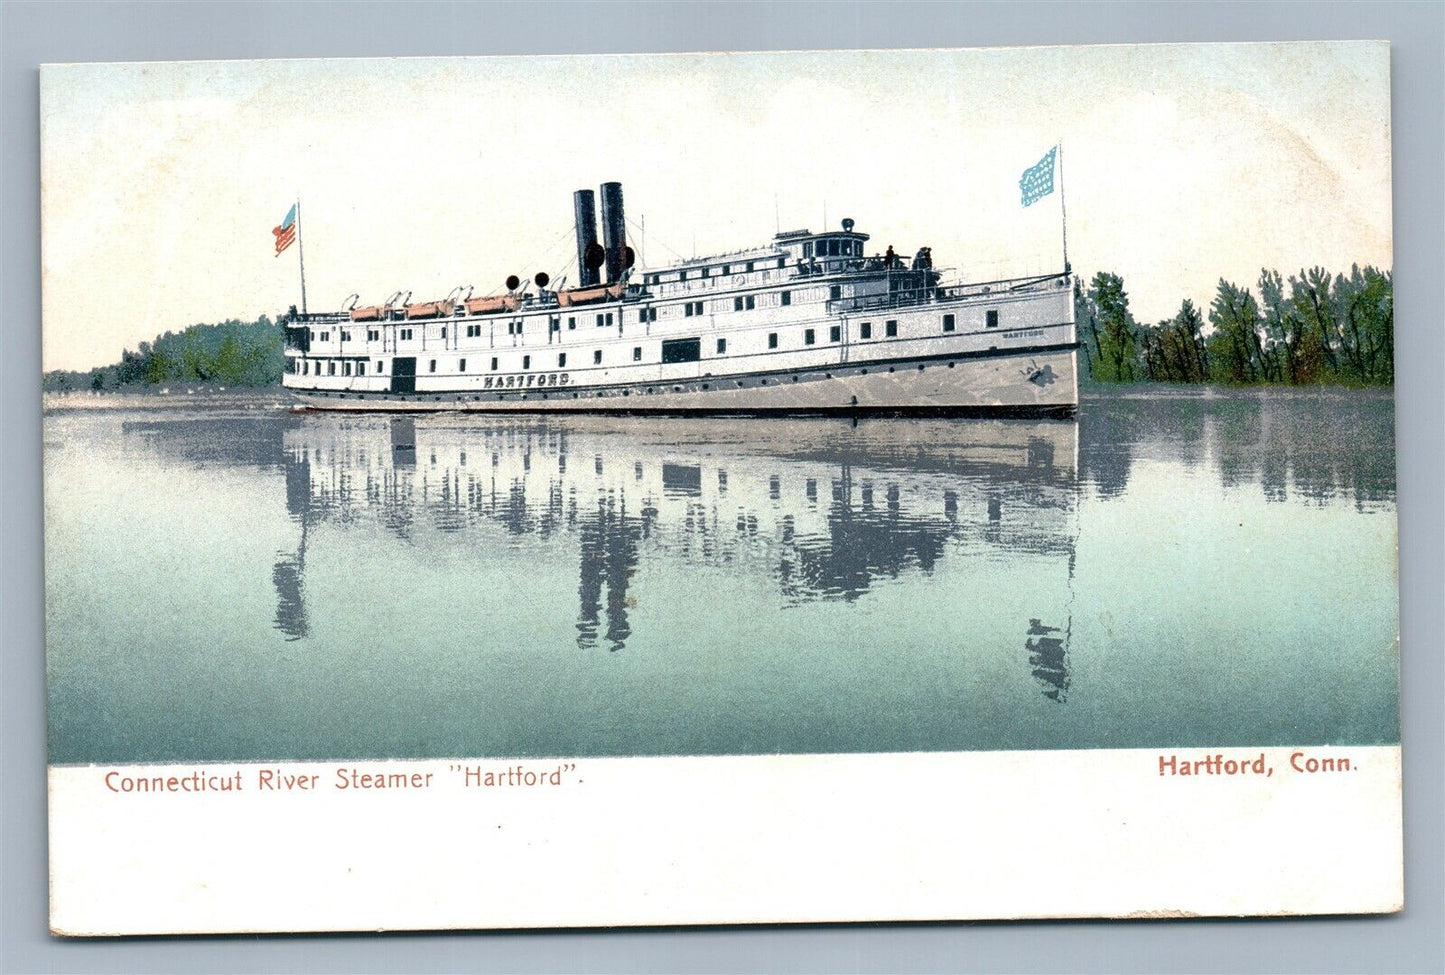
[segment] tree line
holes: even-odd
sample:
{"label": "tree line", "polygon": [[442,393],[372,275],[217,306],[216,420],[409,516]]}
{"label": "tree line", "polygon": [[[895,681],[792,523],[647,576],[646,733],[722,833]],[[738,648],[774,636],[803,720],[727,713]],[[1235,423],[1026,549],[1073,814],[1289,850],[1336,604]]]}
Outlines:
{"label": "tree line", "polygon": [[207,383],[241,387],[261,387],[280,383],[283,365],[281,328],[264,315],[254,321],[229,320],[213,324],[194,324],[179,332],[167,332],[150,342],[141,342],[136,350],[124,349],[118,363],[85,371],[52,371],[44,375],[43,388],[50,391],[109,390],[183,382]]}
{"label": "tree line", "polygon": [[1262,269],[1257,284],[1258,294],[1222,278],[1206,314],[1185,298],[1175,316],[1150,325],[1135,321],[1121,276],[1098,272],[1086,288],[1076,280],[1074,295],[1077,326],[1090,377],[1102,383],[1147,382],[1249,384],[1387,386],[1394,384],[1392,272],[1355,265],[1348,275],[1314,267],[1283,279],[1278,271]]}

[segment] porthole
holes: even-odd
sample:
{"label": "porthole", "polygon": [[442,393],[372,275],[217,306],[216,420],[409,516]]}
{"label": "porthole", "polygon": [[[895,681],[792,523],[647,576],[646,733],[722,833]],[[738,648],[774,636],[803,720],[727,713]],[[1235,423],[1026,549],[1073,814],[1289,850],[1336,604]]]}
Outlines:
{"label": "porthole", "polygon": [[918,366],[918,371],[922,372],[925,371],[925,365],[921,363]]}
{"label": "porthole", "polygon": [[796,375],[794,375],[790,378],[792,378],[792,382],[796,383],[799,381],[799,377]]}
{"label": "porthole", "polygon": [[894,373],[896,371],[895,368],[890,366],[888,369],[889,374],[890,373]]}
{"label": "porthole", "polygon": [[948,364],[948,368],[951,369],[955,368],[955,362],[951,360]]}
{"label": "porthole", "polygon": [[868,374],[868,370],[866,369],[862,369],[859,374],[862,375],[866,375]]}

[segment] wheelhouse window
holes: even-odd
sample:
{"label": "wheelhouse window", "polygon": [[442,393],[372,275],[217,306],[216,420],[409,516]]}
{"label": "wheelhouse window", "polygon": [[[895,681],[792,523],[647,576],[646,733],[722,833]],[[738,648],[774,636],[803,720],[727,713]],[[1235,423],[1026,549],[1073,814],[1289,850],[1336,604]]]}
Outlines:
{"label": "wheelhouse window", "polygon": [[887,320],[885,323],[885,333],[886,337],[896,337],[898,333],[898,324],[896,320]]}
{"label": "wheelhouse window", "polygon": [[944,314],[942,321],[942,328],[944,332],[951,332],[955,331],[956,321],[954,314]]}

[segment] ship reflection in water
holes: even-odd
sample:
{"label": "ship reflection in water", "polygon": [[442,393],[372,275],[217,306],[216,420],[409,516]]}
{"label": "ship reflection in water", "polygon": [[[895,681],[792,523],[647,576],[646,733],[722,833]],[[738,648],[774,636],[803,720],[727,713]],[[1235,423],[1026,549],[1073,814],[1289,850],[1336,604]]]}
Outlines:
{"label": "ship reflection in water", "polygon": [[661,755],[1392,743],[1398,741],[1393,406],[1385,394],[1281,391],[1091,397],[1077,422],[847,419],[301,415],[265,410],[59,411],[46,416],[48,717],[52,761],[90,763],[466,756]]}
{"label": "ship reflection in water", "polygon": [[[621,651],[641,630],[635,607],[653,595],[640,579],[654,563],[719,572],[722,579],[765,580],[781,609],[826,600],[853,604],[900,580],[931,582],[941,562],[1008,558],[1011,573],[1027,577],[1024,611],[1001,628],[1015,632],[1019,666],[1031,670],[1046,697],[1062,703],[1067,686],[1070,591],[1077,530],[1077,425],[1071,422],[868,420],[857,426],[842,420],[700,418],[645,424],[623,418],[336,417],[314,414],[291,424],[282,437],[287,509],[299,528],[295,550],[282,554],[272,571],[277,597],[276,627],[291,640],[305,640],[313,631],[305,594],[308,544],[321,526],[338,525],[375,547],[400,543],[425,548],[435,558],[480,566],[518,553],[539,563],[570,556],[576,567],[576,645]],[[506,629],[528,632],[527,594],[547,572],[514,576],[517,614]],[[974,592],[960,599],[959,609],[975,615],[1014,603]],[[686,617],[694,607],[670,606],[671,613]]]}

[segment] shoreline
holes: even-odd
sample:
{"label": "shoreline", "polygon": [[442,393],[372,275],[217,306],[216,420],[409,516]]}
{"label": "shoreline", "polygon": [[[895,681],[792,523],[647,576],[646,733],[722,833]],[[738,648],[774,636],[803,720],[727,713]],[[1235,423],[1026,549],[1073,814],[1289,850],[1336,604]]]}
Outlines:
{"label": "shoreline", "polygon": [[263,410],[284,412],[297,406],[289,393],[279,386],[258,388],[224,389],[197,387],[162,390],[147,390],[134,392],[81,390],[65,392],[42,391],[42,413],[73,411],[152,409],[232,409]]}

